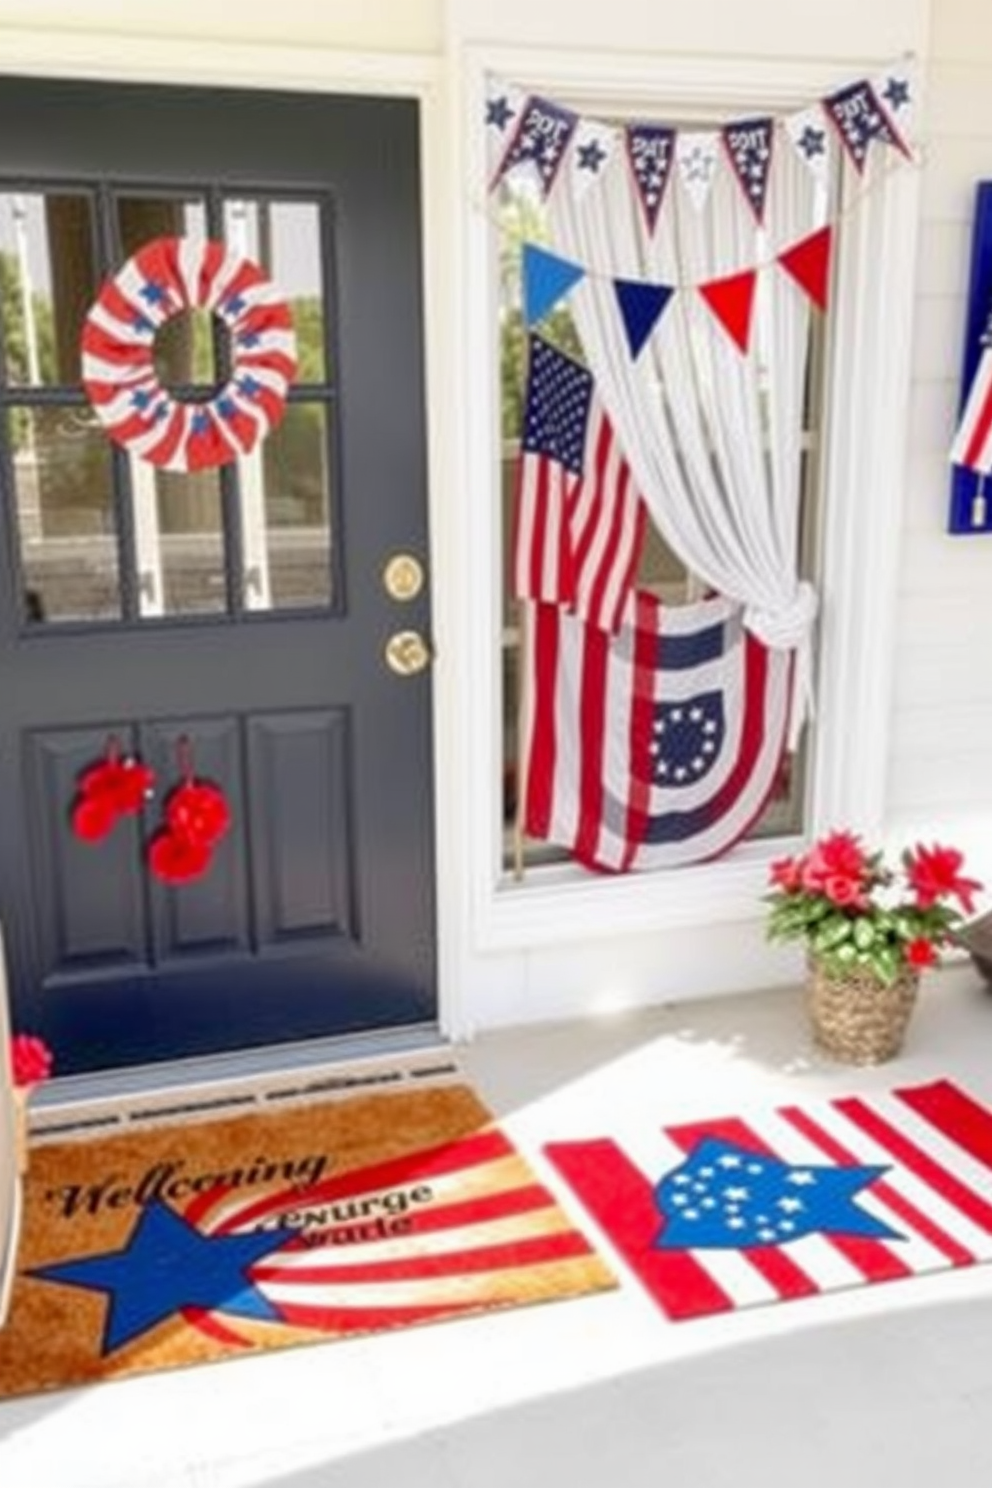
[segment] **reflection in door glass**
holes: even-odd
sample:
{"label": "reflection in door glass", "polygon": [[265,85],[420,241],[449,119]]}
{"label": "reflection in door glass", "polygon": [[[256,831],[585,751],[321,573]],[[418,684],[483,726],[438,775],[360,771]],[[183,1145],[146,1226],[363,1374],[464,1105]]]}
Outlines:
{"label": "reflection in door glass", "polygon": [[0,194],[0,298],[7,383],[14,386],[67,385],[78,382],[80,370],[79,343],[82,323],[97,290],[90,198],[82,194],[42,194],[4,192]]}
{"label": "reflection in door glass", "polygon": [[265,441],[259,461],[242,463],[242,529],[245,546],[246,604],[249,609],[327,606],[331,600],[330,533],[330,487],[327,442],[327,409],[319,403],[293,403],[288,406],[284,419]]}
{"label": "reflection in door glass", "polygon": [[320,209],[315,202],[255,199],[229,200],[224,205],[224,230],[226,240],[236,251],[258,262],[289,302],[296,332],[299,363],[297,384],[317,384],[328,379],[324,347],[326,312],[321,264]]}
{"label": "reflection in door glass", "polygon": [[111,462],[108,442],[93,418],[79,406],[29,408],[12,408],[7,412],[7,434],[11,456],[22,575],[22,613],[28,621],[119,620],[121,607]]}
{"label": "reflection in door glass", "polygon": [[[205,203],[200,198],[126,196],[117,200],[118,229],[125,258],[129,258],[148,242],[163,236],[182,237],[198,244],[205,243],[207,236]],[[212,386],[217,376],[214,347],[215,320],[205,311],[192,311],[174,317],[158,330],[155,340],[155,368],[160,379],[169,387],[197,384]]]}
{"label": "reflection in door glass", "polygon": [[142,618],[221,613],[227,609],[220,475],[215,468],[194,474],[162,471],[137,458],[130,459],[139,605]]}

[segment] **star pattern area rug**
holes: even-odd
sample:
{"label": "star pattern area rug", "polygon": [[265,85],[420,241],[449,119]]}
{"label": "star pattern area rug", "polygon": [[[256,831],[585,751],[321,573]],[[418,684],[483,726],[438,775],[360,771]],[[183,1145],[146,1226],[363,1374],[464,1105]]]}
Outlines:
{"label": "star pattern area rug", "polygon": [[786,1106],[759,1114],[652,1128],[648,1123],[628,1134],[549,1144],[545,1153],[659,1308],[672,1320],[697,1318],[759,1304],[801,1299],[855,1286],[909,1278],[944,1268],[970,1266],[992,1258],[992,1112],[951,1081],[943,1081],[889,1092]]}
{"label": "star pattern area rug", "polygon": [[312,1343],[612,1288],[615,1281],[466,1083],[423,1083],[409,1087],[368,1091],[217,1119],[171,1122],[114,1134],[40,1142],[31,1148],[23,1233],[9,1322],[0,1334],[0,1395],[17,1395],[299,1344]]}

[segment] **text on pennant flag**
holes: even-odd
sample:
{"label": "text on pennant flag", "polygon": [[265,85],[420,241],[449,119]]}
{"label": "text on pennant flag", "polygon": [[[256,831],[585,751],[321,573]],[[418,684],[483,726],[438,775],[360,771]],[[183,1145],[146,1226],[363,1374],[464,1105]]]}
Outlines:
{"label": "text on pennant flag", "polygon": [[772,163],[774,132],[774,121],[770,116],[731,123],[722,130],[724,145],[736,177],[759,225],[763,223],[766,196]]}
{"label": "text on pennant flag", "polygon": [[636,189],[643,211],[649,234],[654,233],[672,167],[676,131],[668,127],[649,124],[633,124],[626,127],[626,141],[628,157]]}
{"label": "text on pennant flag", "polygon": [[908,156],[908,148],[888,119],[869,81],[862,80],[837,91],[824,100],[824,108],[835,125],[848,154],[859,173],[863,170],[871,142],[876,139],[895,147]]}
{"label": "text on pennant flag", "polygon": [[578,116],[571,111],[546,99],[531,96],[521,111],[520,117],[507,149],[498,167],[493,186],[519,167],[530,166],[536,174],[545,197],[550,191],[579,121]]}

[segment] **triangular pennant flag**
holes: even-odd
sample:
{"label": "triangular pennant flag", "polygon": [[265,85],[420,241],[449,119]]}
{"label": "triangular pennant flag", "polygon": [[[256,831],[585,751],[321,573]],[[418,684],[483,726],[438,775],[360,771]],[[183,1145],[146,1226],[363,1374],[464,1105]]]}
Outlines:
{"label": "triangular pennant flag", "polygon": [[777,261],[795,280],[819,309],[825,310],[827,306],[830,262],[832,243],[832,228],[828,225],[786,249],[778,255]]}
{"label": "triangular pennant flag", "polygon": [[497,171],[493,186],[518,167],[527,165],[536,172],[543,196],[547,198],[578,122],[578,115],[550,101],[532,95],[521,111],[519,121]]}
{"label": "triangular pennant flag", "polygon": [[575,134],[569,156],[569,175],[573,199],[578,202],[582,199],[593,184],[601,181],[613,158],[617,143],[617,131],[608,125],[591,119],[581,119]]}
{"label": "triangular pennant flag", "polygon": [[699,285],[699,292],[743,353],[748,351],[753,304],[757,278],[756,269],[749,269],[736,274]]}
{"label": "triangular pennant flag", "polygon": [[871,80],[871,85],[875,96],[908,153],[910,153],[915,139],[916,104],[916,81],[915,70],[911,63],[903,62],[890,67]]}
{"label": "triangular pennant flag", "polygon": [[613,286],[623,321],[632,359],[636,359],[664,311],[674,291],[672,286],[637,281],[615,280]]}
{"label": "triangular pennant flag", "polygon": [[675,148],[676,167],[682,184],[685,188],[696,211],[702,211],[706,204],[716,175],[719,157],[719,135],[715,132],[695,132],[679,131]]}
{"label": "triangular pennant flag", "polygon": [[797,155],[809,169],[819,185],[826,185],[830,176],[834,146],[827,121],[820,106],[814,105],[786,117],[784,123],[786,132]]}
{"label": "triangular pennant flag", "polygon": [[507,145],[527,97],[518,87],[491,74],[487,79],[485,106],[485,129],[487,164],[487,179],[492,179],[500,160],[506,152]]}
{"label": "triangular pennant flag", "polygon": [[585,276],[585,270],[580,266],[559,257],[533,244],[524,243],[522,257],[522,269],[525,319],[528,327],[533,326]]}
{"label": "triangular pennant flag", "polygon": [[760,227],[763,221],[766,193],[771,169],[774,132],[774,121],[770,116],[733,122],[721,130],[726,150],[736,176]]}
{"label": "triangular pennant flag", "polygon": [[858,173],[863,170],[871,141],[877,139],[894,146],[908,156],[910,152],[889,121],[877,98],[871,85],[867,80],[862,80],[844,88],[824,99],[824,107],[837,129],[841,139]]}
{"label": "triangular pennant flag", "polygon": [[672,165],[676,132],[671,128],[645,124],[636,124],[625,127],[627,153],[639,198],[644,212],[649,234],[654,232]]}

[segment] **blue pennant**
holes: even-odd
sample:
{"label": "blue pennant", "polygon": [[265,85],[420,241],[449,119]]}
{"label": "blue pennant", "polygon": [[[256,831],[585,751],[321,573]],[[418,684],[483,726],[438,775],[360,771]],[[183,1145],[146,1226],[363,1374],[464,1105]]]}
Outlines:
{"label": "blue pennant", "polygon": [[714,1137],[703,1137],[681,1165],[665,1174],[655,1188],[655,1202],[665,1223],[654,1244],[661,1249],[747,1249],[781,1244],[813,1234],[889,1239],[904,1237],[857,1204],[855,1196],[887,1171],[886,1166],[793,1164]]}
{"label": "blue pennant", "polygon": [[259,1292],[249,1276],[251,1265],[286,1243],[286,1231],[258,1231],[245,1234],[203,1235],[160,1201],[145,1206],[124,1248],[36,1268],[29,1274],[40,1279],[105,1292],[110,1300],[101,1353],[107,1355],[187,1307],[216,1310],[252,1319],[279,1320],[279,1311]]}
{"label": "blue pennant", "polygon": [[635,359],[647,341],[664,311],[673,293],[673,287],[666,285],[623,280],[614,280],[614,290],[622,317],[631,355]]}
{"label": "blue pennant", "polygon": [[526,242],[523,247],[522,266],[525,316],[528,327],[535,324],[585,276],[585,269],[532,244]]}

